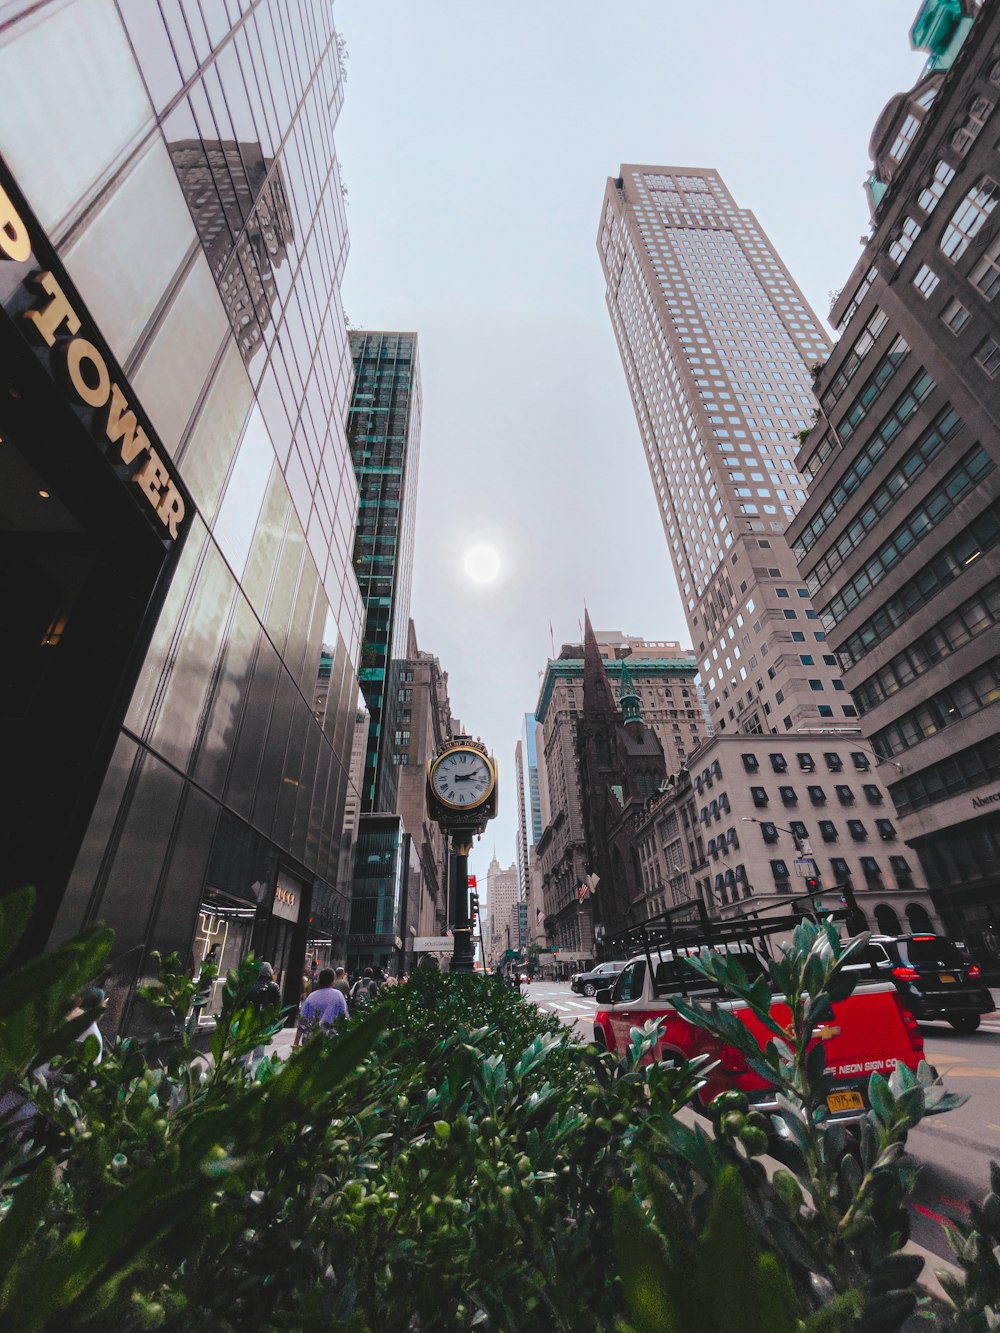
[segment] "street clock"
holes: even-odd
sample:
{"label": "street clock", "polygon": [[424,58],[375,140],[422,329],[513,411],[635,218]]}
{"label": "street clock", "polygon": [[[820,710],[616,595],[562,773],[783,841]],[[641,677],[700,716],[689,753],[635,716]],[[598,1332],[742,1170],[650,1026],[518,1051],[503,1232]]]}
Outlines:
{"label": "street clock", "polygon": [[467,736],[457,736],[444,745],[434,759],[428,762],[426,790],[428,810],[431,818],[446,830],[466,830],[479,833],[497,813],[497,766],[482,743]]}
{"label": "street clock", "polygon": [[496,763],[482,742],[464,734],[452,737],[426,765],[426,800],[429,817],[452,839],[452,891],[454,948],[451,969],[455,971],[472,971],[474,964],[469,894],[468,859],[474,837],[483,832],[488,821],[496,816],[498,800]]}

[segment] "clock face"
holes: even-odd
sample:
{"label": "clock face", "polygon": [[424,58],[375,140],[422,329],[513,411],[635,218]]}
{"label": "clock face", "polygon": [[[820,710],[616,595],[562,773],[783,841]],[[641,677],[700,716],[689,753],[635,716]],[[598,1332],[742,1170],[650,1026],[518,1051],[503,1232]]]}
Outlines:
{"label": "clock face", "polygon": [[448,752],[435,763],[432,772],[431,782],[436,795],[444,803],[456,809],[472,809],[482,804],[491,791],[494,783],[494,775],[490,765],[482,754],[471,750],[457,749]]}

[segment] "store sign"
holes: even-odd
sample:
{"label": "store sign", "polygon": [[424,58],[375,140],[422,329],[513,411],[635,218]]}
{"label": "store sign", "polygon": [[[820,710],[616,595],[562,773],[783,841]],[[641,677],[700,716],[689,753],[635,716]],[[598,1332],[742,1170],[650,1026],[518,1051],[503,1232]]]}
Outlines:
{"label": "store sign", "polygon": [[[82,408],[90,433],[128,483],[162,529],[164,539],[172,543],[180,534],[187,511],[185,498],[168,462],[153,443],[124,387],[125,378],[108,353],[93,340],[97,332],[84,326],[82,303],[70,292],[68,279],[39,263],[27,222],[4,187],[0,183],[0,261],[28,266],[21,286],[31,296],[27,309],[23,300],[14,301],[22,330],[37,349],[49,349],[49,372],[74,404]],[[48,246],[40,233],[40,245]]]}
{"label": "store sign", "polygon": [[301,902],[299,890],[279,882],[275,891],[272,907],[272,915],[294,922],[298,921]]}
{"label": "store sign", "polygon": [[977,809],[987,808],[1000,803],[1000,791],[981,797],[974,797],[972,801],[973,807]]}

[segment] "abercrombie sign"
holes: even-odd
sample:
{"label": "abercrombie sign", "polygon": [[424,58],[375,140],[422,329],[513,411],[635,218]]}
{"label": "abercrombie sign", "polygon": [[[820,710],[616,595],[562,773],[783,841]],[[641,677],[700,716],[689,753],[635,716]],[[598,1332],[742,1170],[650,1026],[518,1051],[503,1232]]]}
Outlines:
{"label": "abercrombie sign", "polygon": [[0,262],[21,269],[14,291],[15,299],[8,299],[9,284],[4,281],[0,295],[41,360],[47,356],[49,372],[73,403],[81,408],[90,433],[159,530],[164,543],[172,547],[182,530],[188,508],[185,496],[162,447],[151,442],[152,429],[140,419],[140,409],[131,401],[124,377],[95,330],[85,327],[83,307],[65,274],[39,262],[38,251],[50,248],[39,227],[35,237],[26,221],[27,209],[12,200],[13,184],[4,169],[0,178]]}

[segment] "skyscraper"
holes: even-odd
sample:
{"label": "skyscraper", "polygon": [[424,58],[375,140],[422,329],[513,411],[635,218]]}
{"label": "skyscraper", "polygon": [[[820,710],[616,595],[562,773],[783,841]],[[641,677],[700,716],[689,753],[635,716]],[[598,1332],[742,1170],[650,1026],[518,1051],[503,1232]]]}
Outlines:
{"label": "skyscraper", "polygon": [[149,975],[149,951],[178,952],[195,967],[211,951],[225,972],[251,949],[272,961],[292,1003],[310,930],[342,951],[348,910],[336,874],[356,694],[361,605],[350,556],[357,492],[343,427],[352,375],[340,291],[348,245],[334,136],[344,85],[330,8],[261,1],[241,10],[183,0],[165,6],[71,2],[7,7],[0,31],[0,195],[3,272],[0,323],[0,463],[5,571],[14,606],[5,620],[4,751],[20,782],[3,829],[2,889],[32,881],[40,893],[32,947],[103,919],[117,930],[107,1026],[132,1026],[135,986]]}
{"label": "skyscraper", "polygon": [[519,901],[517,866],[513,863],[507,868],[502,868],[494,853],[487,872],[487,907],[488,961],[494,963],[499,962],[508,948],[514,950],[518,948],[517,907]]}
{"label": "skyscraper", "polygon": [[398,665],[406,655],[411,593],[413,549],[422,406],[417,338],[415,333],[353,331],[349,336],[355,374],[347,422],[347,433],[359,490],[359,505],[353,562],[365,607],[360,680],[370,720],[362,790],[362,811],[395,811],[397,777],[394,753],[408,746],[408,728],[398,726]]}
{"label": "skyscraper", "polygon": [[[886,802],[835,657],[785,534],[807,495],[797,458],[800,440],[815,420],[812,377],[830,350],[817,319],[751,212],[738,208],[716,171],[626,164],[606,185],[598,241],[607,286],[606,295],[715,731],[689,762],[694,777],[677,782],[658,799],[657,818],[665,853],[658,871],[648,857],[642,885],[647,900],[679,902],[689,890],[714,911],[736,912],[747,897],[779,899],[817,881],[827,899],[851,901],[862,884],[873,896],[855,912],[855,925],[903,907],[926,922],[928,901],[908,859],[895,850],[897,830],[879,809]],[[843,817],[831,818],[826,787],[816,779],[819,753]],[[860,797],[877,817],[868,821],[854,808]],[[808,799],[810,823],[791,818]],[[793,763],[805,788],[792,781]],[[835,775],[854,775],[860,787]]]}
{"label": "skyscraper", "polygon": [[519,895],[522,901],[528,901],[528,888],[530,851],[541,836],[541,805],[536,735],[537,725],[533,714],[527,713],[523,718],[521,735],[515,748],[515,773],[517,788],[518,818],[518,859]]}
{"label": "skyscraper", "polygon": [[872,233],[830,314],[842,336],[816,381],[822,416],[801,450],[810,496],[789,533],[805,583],[811,588],[870,744],[879,757],[905,842],[918,853],[946,926],[1000,970],[1000,662],[997,623],[1000,618],[1000,342],[996,309],[1000,283],[998,136],[1000,132],[1000,14],[995,6],[923,4],[910,32],[911,44],[929,55],[916,86],[888,102],[871,137]]}
{"label": "skyscraper", "polygon": [[783,533],[807,494],[795,461],[799,433],[812,425],[811,367],[824,359],[830,349],[819,323],[751,212],[738,208],[716,171],[701,169],[626,165],[606,188],[599,241],[610,312],[714,723],[719,731],[785,731],[855,716],[842,689],[836,665]]}
{"label": "skyscraper", "polygon": [[420,873],[420,830],[407,830],[397,809],[399,763],[410,750],[411,724],[401,722],[406,712],[401,676],[407,652],[421,418],[421,397],[417,340],[415,333],[354,331],[349,336],[355,374],[347,420],[347,433],[358,486],[359,502],[353,560],[366,612],[359,671],[361,687],[369,717],[360,796],[361,809],[354,856],[348,963],[353,968],[371,964],[401,972],[404,966],[403,936],[414,877]]}

